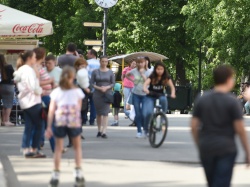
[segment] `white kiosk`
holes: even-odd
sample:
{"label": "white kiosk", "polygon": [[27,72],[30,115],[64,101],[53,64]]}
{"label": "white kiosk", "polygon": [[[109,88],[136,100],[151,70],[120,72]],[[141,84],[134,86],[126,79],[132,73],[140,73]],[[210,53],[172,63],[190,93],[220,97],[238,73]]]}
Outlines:
{"label": "white kiosk", "polygon": [[24,50],[31,50],[38,46],[39,42],[36,38],[45,36],[53,34],[53,29],[52,22],[36,16],[14,9],[1,4],[0,5],[0,53],[5,54],[7,62],[11,64],[15,67],[17,57],[20,52]]}
{"label": "white kiosk", "polygon": [[[0,5],[0,53],[5,55],[7,63],[11,64],[15,69],[17,59],[20,53],[25,50],[31,50],[39,46],[39,41],[37,38],[53,34],[52,22],[26,13],[6,6],[1,4]],[[18,104],[16,96],[13,102],[14,105],[11,113],[10,120],[18,125],[22,123],[21,114],[21,110]]]}

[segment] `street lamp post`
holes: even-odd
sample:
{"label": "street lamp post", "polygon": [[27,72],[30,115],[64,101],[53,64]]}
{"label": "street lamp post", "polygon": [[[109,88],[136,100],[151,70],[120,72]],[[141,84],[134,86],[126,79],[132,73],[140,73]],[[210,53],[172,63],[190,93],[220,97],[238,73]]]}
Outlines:
{"label": "street lamp post", "polygon": [[107,49],[107,30],[108,16],[107,18],[108,14],[108,8],[104,8],[104,15],[103,26],[104,24],[103,33],[103,55],[106,56],[107,52],[106,53]]}
{"label": "street lamp post", "polygon": [[104,11],[104,15],[103,26],[104,24],[103,33],[103,55],[106,55],[107,51],[107,23],[108,17],[107,19],[108,13],[108,9],[112,7],[117,4],[118,0],[95,0],[96,4],[101,7],[102,7]]}
{"label": "street lamp post", "polygon": [[198,72],[199,70],[198,83],[198,87],[199,95],[201,95],[201,91],[202,87],[201,88],[202,75],[201,71],[202,67],[202,42],[200,42],[199,57],[199,65]]}

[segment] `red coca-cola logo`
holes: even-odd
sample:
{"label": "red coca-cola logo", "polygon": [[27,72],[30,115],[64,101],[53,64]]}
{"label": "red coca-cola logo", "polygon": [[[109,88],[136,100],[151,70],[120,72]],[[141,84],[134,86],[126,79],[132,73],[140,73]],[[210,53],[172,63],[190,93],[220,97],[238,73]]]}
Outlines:
{"label": "red coca-cola logo", "polygon": [[6,10],[0,10],[0,20],[2,17],[1,13],[5,11]]}
{"label": "red coca-cola logo", "polygon": [[12,32],[17,34],[24,33],[41,33],[43,32],[43,28],[44,24],[43,24],[36,23],[32,24],[28,26],[23,26],[19,24],[17,24],[13,27]]}

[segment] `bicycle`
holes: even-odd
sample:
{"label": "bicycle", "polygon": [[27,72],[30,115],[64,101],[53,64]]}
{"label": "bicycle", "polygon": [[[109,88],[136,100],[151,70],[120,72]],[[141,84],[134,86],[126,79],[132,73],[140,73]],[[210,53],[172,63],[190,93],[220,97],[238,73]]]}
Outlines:
{"label": "bicycle", "polygon": [[[162,110],[162,108],[160,104],[160,100],[158,99],[157,99],[155,104],[154,111],[149,123],[149,139],[150,145],[154,148],[159,148],[163,143],[164,142],[167,135],[168,127],[168,121],[166,115]],[[159,138],[158,136],[159,134]]]}

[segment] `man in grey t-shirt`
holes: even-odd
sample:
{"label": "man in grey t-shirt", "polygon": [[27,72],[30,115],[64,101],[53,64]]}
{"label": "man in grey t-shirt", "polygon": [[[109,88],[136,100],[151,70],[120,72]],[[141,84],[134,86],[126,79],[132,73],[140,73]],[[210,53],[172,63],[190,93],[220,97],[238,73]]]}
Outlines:
{"label": "man in grey t-shirt", "polygon": [[67,49],[66,54],[62,55],[58,58],[58,64],[60,68],[63,68],[68,65],[69,66],[73,67],[75,62],[78,57],[79,56],[75,56],[76,54],[77,47],[74,43],[70,43],[67,45]]}

